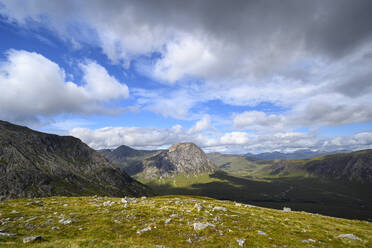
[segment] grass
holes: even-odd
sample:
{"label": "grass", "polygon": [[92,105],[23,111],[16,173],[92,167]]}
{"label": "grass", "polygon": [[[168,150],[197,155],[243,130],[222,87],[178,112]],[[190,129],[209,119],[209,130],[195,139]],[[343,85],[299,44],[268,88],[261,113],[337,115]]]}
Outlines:
{"label": "grass", "polygon": [[169,178],[146,180],[138,179],[143,183],[152,188],[154,192],[160,195],[186,195],[205,196],[222,200],[228,200],[279,209],[288,206],[296,210],[323,214],[338,217],[354,219],[370,219],[372,211],[372,201],[370,194],[371,185],[331,180],[324,180],[312,177],[285,177],[257,178],[249,176],[238,176],[227,173],[223,171],[219,171],[210,175],[204,174],[197,176],[192,176],[180,175]]}
{"label": "grass", "polygon": [[[121,203],[119,198],[83,197],[57,197],[38,199],[23,199],[9,200],[0,202],[0,210],[6,223],[0,226],[2,232],[15,233],[17,237],[8,237],[0,236],[0,247],[156,247],[156,245],[168,247],[239,247],[236,239],[245,239],[244,247],[372,247],[372,222],[341,219],[300,212],[285,212],[278,210],[247,206],[228,201],[222,201],[201,197],[179,196],[164,196],[143,199],[137,198],[126,207]],[[21,238],[33,235],[43,235],[43,241],[35,243],[23,244]],[[196,232],[192,225],[197,222],[208,223],[215,225]],[[355,240],[337,237],[341,234],[354,234],[362,240]],[[27,203],[40,199],[44,203],[42,207],[35,205],[28,207]],[[65,225],[59,223],[60,218],[71,219],[72,223]],[[215,206],[225,207],[227,211],[212,211]],[[147,227],[152,227],[150,231],[139,234],[137,232]],[[111,206],[102,206],[105,201],[116,202]],[[197,202],[202,206],[200,212],[194,207]],[[164,224],[167,218],[171,218],[170,224]],[[268,235],[258,235],[259,230]],[[51,227],[60,227],[52,231]]]}

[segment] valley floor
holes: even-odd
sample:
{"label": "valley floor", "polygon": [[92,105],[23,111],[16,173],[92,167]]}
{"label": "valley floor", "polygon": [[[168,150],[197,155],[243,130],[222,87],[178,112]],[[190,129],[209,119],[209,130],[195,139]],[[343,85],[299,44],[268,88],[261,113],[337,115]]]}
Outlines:
{"label": "valley floor", "polygon": [[[0,247],[136,247],[292,247],[372,247],[372,223],[365,221],[350,220],[330,217],[302,212],[298,212],[269,209],[227,201],[222,201],[201,197],[177,196],[164,196],[147,198],[125,198],[127,199],[100,197],[56,197],[36,199],[21,199],[0,201],[0,212],[2,216],[0,227]],[[30,236],[42,236],[41,240],[24,244],[24,238]],[[16,236],[6,236],[12,234]]]}

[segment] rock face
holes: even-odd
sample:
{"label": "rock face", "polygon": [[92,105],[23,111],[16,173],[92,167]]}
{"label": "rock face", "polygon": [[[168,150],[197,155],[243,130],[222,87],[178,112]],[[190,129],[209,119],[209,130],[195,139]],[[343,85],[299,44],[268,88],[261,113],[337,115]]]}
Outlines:
{"label": "rock face", "polygon": [[61,136],[48,134],[34,131],[26,127],[11,124],[0,120],[0,198],[39,197],[57,195],[92,195],[96,194],[114,196],[120,196],[129,195],[133,196],[144,195],[150,191],[145,186],[134,180],[125,173],[111,164],[97,152],[89,147],[78,139],[70,136]]}
{"label": "rock face", "polygon": [[364,183],[372,183],[372,149],[367,150],[363,150],[351,153],[342,154],[325,156],[323,159],[316,160],[308,162],[305,167],[308,172],[314,174],[325,177],[341,179],[345,179],[351,181],[358,181]]}
{"label": "rock face", "polygon": [[[114,150],[109,154],[105,151],[101,153],[109,160],[121,167],[131,175],[141,174],[146,178],[153,178],[161,176],[168,177],[177,174],[182,174],[195,175],[203,173],[211,173],[216,170],[216,166],[211,162],[203,151],[199,147],[192,143],[180,143],[171,146],[169,149],[156,151],[146,151],[130,150],[126,147],[124,150],[122,146]],[[125,151],[126,157],[123,152],[118,152],[119,149]]]}

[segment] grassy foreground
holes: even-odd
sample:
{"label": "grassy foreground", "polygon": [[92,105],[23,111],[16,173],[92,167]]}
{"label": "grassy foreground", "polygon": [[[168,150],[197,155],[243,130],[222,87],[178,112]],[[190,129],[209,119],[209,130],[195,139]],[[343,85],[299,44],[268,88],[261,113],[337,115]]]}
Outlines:
{"label": "grassy foreground", "polygon": [[[174,196],[164,196],[148,198],[130,198],[128,204],[122,203],[120,198],[84,197],[57,197],[37,199],[23,199],[0,201],[0,211],[2,218],[0,225],[0,232],[16,234],[16,236],[4,236],[0,234],[0,247],[158,247],[310,247],[372,247],[372,223],[365,221],[349,220],[329,217],[301,212],[285,212],[280,210],[268,209],[226,201],[220,201],[202,197]],[[42,241],[23,244],[23,237],[37,235],[43,236]],[[354,234],[356,239],[337,237],[342,234]],[[195,230],[199,227],[204,229]]]}

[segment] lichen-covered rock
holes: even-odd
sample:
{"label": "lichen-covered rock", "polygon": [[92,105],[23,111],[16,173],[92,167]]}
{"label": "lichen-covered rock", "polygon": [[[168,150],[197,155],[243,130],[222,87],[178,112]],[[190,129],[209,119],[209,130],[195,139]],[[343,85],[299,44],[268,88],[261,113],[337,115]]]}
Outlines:
{"label": "lichen-covered rock", "polygon": [[36,241],[40,241],[44,238],[41,236],[30,236],[28,237],[24,237],[23,239],[23,243],[35,242]]}

